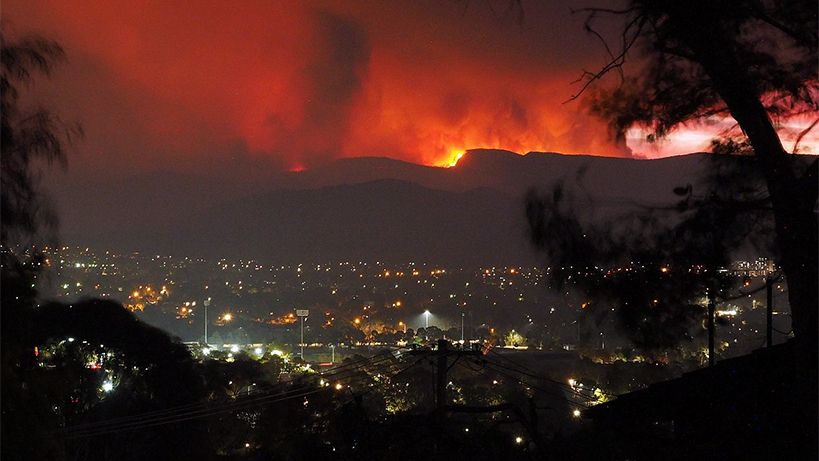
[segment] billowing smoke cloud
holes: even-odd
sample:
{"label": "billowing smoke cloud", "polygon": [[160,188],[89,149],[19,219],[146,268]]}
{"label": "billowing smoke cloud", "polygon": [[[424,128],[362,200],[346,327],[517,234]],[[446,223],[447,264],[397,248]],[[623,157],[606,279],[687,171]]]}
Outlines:
{"label": "billowing smoke cloud", "polygon": [[291,168],[311,167],[341,156],[348,130],[350,110],[363,86],[362,81],[366,76],[370,55],[369,43],[364,31],[358,24],[326,12],[320,12],[311,16],[315,23],[316,41],[313,48],[315,55],[302,71],[306,99],[303,103],[304,116],[295,127],[289,128],[278,115],[272,114],[269,118],[273,134],[272,138],[276,151],[281,152],[288,158]]}
{"label": "billowing smoke cloud", "polygon": [[519,152],[548,151],[616,156],[632,155],[628,148],[611,143],[604,125],[585,114],[581,103],[563,104],[579,87],[572,84],[582,69],[596,69],[607,59],[598,42],[583,33],[582,17],[570,15],[570,4],[584,4],[587,0],[524,2],[524,22],[498,17],[485,3],[304,0],[244,0],[240,3],[217,0],[152,2],[141,0],[123,2],[6,0],[3,9],[4,33],[36,31],[59,40],[70,57],[50,85],[38,86],[38,95],[67,119],[81,121],[87,134],[70,163],[71,172],[118,176],[159,169],[207,173],[231,171],[236,175],[313,167],[339,157],[383,156],[431,165],[446,165],[459,153],[472,148],[502,148]]}

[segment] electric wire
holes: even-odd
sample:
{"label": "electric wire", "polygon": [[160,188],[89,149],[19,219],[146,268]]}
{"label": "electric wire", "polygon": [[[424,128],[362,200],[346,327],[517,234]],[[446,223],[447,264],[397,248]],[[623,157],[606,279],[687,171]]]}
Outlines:
{"label": "electric wire", "polygon": [[192,412],[165,416],[148,420],[141,419],[135,421],[110,424],[106,421],[107,427],[84,428],[78,429],[73,428],[67,435],[68,438],[84,437],[136,429],[180,422],[199,418],[208,417],[223,413],[236,412],[291,399],[299,398],[327,390],[319,386],[319,388],[300,388],[269,396],[247,400],[226,403],[216,407],[210,407]]}
{"label": "electric wire", "polygon": [[[145,428],[168,424],[177,423],[219,414],[241,410],[258,406],[258,402],[252,405],[240,405],[233,407],[220,409],[216,411],[208,411],[202,414],[194,414],[177,417],[160,419],[145,423],[140,421],[121,425],[113,427],[70,432],[66,434],[66,438],[70,439],[95,436]],[[266,401],[264,404],[268,404],[301,397],[323,391],[324,389],[319,388],[302,392],[292,395]]]}
{"label": "electric wire", "polygon": [[[173,423],[210,416],[221,413],[241,410],[284,400],[300,397],[321,391],[323,388],[306,390],[301,388],[270,395],[270,391],[254,391],[245,395],[254,395],[263,394],[262,396],[214,405],[205,402],[196,404],[191,404],[130,416],[63,428],[54,432],[61,432],[70,437],[88,436],[115,431],[129,430],[156,425]],[[353,373],[366,367],[386,361],[392,358],[391,353],[379,356],[373,356],[351,363],[340,366],[338,370],[310,376],[310,380],[332,378],[337,375],[347,373]],[[304,383],[300,378],[296,384]]]}
{"label": "electric wire", "polygon": [[[560,386],[561,389],[565,391],[571,392],[571,395],[587,402],[593,402],[597,400],[595,397],[585,394],[574,388],[565,386]],[[492,362],[487,362],[493,366],[499,367],[505,370],[515,373],[519,373],[518,371],[504,366],[498,363]],[[519,378],[512,378],[520,383],[534,388],[541,389],[530,383],[526,382]],[[495,372],[496,368],[489,368]],[[549,392],[542,389],[540,390],[547,393]],[[551,395],[557,396],[556,394],[552,393]]]}
{"label": "electric wire", "polygon": [[[386,380],[369,389],[363,393],[358,395],[354,395],[347,401],[339,405],[334,409],[326,413],[316,420],[314,424],[323,422],[333,416],[358,398],[363,396],[373,391],[382,385],[386,384]],[[390,379],[392,380],[420,363],[420,361],[413,360],[412,363],[394,375]],[[294,434],[302,430],[303,430],[302,426],[293,429],[284,436],[279,444],[280,445]]]}
{"label": "electric wire", "polygon": [[[564,390],[569,391],[574,395],[583,399],[590,402],[597,400],[594,396],[584,393],[575,387],[558,382],[550,379],[546,379],[543,381],[549,382],[555,384]],[[543,380],[542,378],[524,373],[512,368],[507,367],[500,363],[496,362],[488,361],[488,363],[512,372],[521,374],[528,377],[539,380]]]}
{"label": "electric wire", "polygon": [[523,365],[518,363],[507,357],[505,357],[492,349],[488,349],[489,352],[521,369],[514,369],[505,366],[497,362],[492,362],[511,371],[515,371],[535,379],[537,379],[553,383],[564,388],[568,388],[572,392],[583,396],[589,400],[597,400],[593,397],[582,393],[569,384],[554,380],[546,376],[540,374]]}
{"label": "electric wire", "polygon": [[[90,426],[102,424],[119,423],[127,422],[133,420],[142,420],[146,418],[156,418],[169,417],[177,413],[198,408],[207,408],[208,410],[219,409],[208,402],[199,402],[191,404],[183,405],[175,407],[118,418],[115,418],[101,422],[93,423],[88,423],[71,427],[72,430],[81,429]],[[339,372],[346,372],[345,367],[361,367],[366,365],[366,361],[377,356],[372,356],[341,367]],[[269,395],[272,390],[257,390],[244,395],[255,395],[262,394]],[[227,402],[217,405],[234,406],[236,402]],[[282,387],[285,383],[278,383],[273,388]]]}
{"label": "electric wire", "polygon": [[572,400],[562,395],[560,395],[530,383],[527,383],[503,371],[491,367],[488,363],[483,363],[484,368],[498,375],[519,383],[527,387],[541,392],[545,394],[565,401],[572,405],[585,409],[590,408],[586,405]]}

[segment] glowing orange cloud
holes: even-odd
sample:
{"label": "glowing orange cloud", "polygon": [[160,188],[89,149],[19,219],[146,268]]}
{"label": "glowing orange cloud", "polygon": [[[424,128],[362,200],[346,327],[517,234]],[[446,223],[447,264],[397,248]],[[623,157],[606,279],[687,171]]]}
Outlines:
{"label": "glowing orange cloud", "polygon": [[[110,173],[164,168],[213,171],[231,169],[255,172],[279,169],[303,170],[340,157],[382,156],[435,166],[450,166],[459,154],[471,148],[500,148],[518,152],[547,151],[614,156],[632,155],[630,146],[612,144],[602,123],[585,115],[579,103],[563,104],[578,88],[570,85],[582,68],[594,68],[606,59],[598,44],[584,34],[580,17],[571,16],[565,2],[526,3],[525,22],[498,18],[487,5],[455,2],[364,2],[246,0],[240,3],[213,0],[152,2],[141,0],[125,2],[7,0],[4,4],[4,18],[19,32],[36,31],[58,40],[66,48],[69,62],[44,94],[67,119],[79,119],[87,134],[71,167]],[[642,146],[638,132],[629,143],[640,154],[655,156],[686,152],[672,146]]]}

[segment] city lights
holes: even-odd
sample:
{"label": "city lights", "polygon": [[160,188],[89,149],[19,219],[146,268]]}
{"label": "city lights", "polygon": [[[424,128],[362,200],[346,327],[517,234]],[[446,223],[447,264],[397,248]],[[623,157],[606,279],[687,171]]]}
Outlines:
{"label": "city lights", "polygon": [[[203,283],[181,278],[181,267],[174,267],[175,272],[151,272],[143,259],[131,269],[135,282],[123,282],[116,278],[108,287],[94,279],[72,280],[62,289],[76,295],[98,284],[97,293],[114,295],[148,304],[151,296],[166,296],[153,306],[181,325],[191,325],[199,334],[185,339],[194,356],[205,362],[238,362],[269,359],[279,368],[282,380],[315,378],[314,386],[342,397],[348,389],[358,391],[394,386],[401,398],[385,403],[387,411],[392,414],[411,409],[416,385],[394,381],[384,367],[372,373],[370,382],[334,375],[333,368],[341,366],[364,349],[396,348],[392,356],[403,362],[405,355],[436,353],[438,340],[445,338],[456,352],[482,349],[491,361],[493,343],[502,337],[507,345],[532,343],[505,350],[503,354],[537,354],[541,351],[574,351],[579,344],[577,326],[569,316],[581,310],[600,309],[589,299],[578,299],[570,306],[551,305],[533,306],[530,300],[536,300],[550,269],[519,267],[442,268],[438,266],[349,263],[325,266],[304,266],[296,279],[294,267],[284,265],[261,269],[257,263],[218,261],[218,271],[225,271],[226,278],[212,282],[233,292],[237,299],[223,301],[231,310],[223,308],[206,322],[208,344],[201,341],[203,317],[191,314],[197,302],[204,309],[214,309],[205,293],[184,293],[181,285],[202,287]],[[715,315],[726,319],[718,346],[736,348],[743,335],[759,336],[758,314],[762,299],[742,298],[720,305]],[[101,342],[67,338],[55,346],[86,350],[83,364],[88,371],[103,374],[95,385],[98,398],[123,389],[115,382],[130,382],[130,377],[121,378],[116,366],[117,354],[105,353]],[[564,420],[576,425],[595,418],[584,408],[603,404],[624,390],[599,387],[585,372],[582,376],[565,374],[559,378],[577,409],[571,407]],[[334,294],[332,302],[319,306],[321,322],[308,325],[303,304],[285,307],[272,302],[256,307],[242,298],[252,293],[262,299],[279,300],[291,290],[297,290],[308,298],[323,292]],[[601,349],[595,349],[594,363],[610,364],[621,359],[636,363],[651,359],[608,348],[608,340]],[[518,387],[518,381],[500,373],[476,378],[496,394]],[[471,383],[447,378],[447,398],[469,397]],[[237,375],[227,375],[233,382],[227,392],[240,395],[252,387]],[[507,439],[521,449],[531,446],[527,435],[510,433]],[[635,266],[601,269],[602,274],[636,270]],[[480,434],[480,426],[461,426],[462,434]],[[669,267],[653,266],[654,273],[676,274]],[[38,360],[55,352],[41,346]],[[427,328],[427,334],[415,335],[408,325],[416,329]],[[658,295],[646,298],[648,304],[661,303]],[[400,309],[421,310],[410,318]],[[520,392],[537,393],[537,389],[521,386]],[[304,322],[301,340],[296,322]],[[512,308],[522,323],[513,323]],[[302,347],[302,358],[291,362]],[[249,265],[258,279],[243,269]],[[166,279],[165,286],[151,280]],[[138,298],[132,298],[136,286]]]}
{"label": "city lights", "polygon": [[[2,454],[27,459],[276,459],[556,459],[817,459],[817,232],[819,143],[816,1],[428,2],[247,1],[243,2],[92,2],[9,0],[3,5],[0,70],[2,109],[2,351]],[[48,166],[69,161],[70,173],[46,176]],[[90,139],[75,145],[85,125]]]}

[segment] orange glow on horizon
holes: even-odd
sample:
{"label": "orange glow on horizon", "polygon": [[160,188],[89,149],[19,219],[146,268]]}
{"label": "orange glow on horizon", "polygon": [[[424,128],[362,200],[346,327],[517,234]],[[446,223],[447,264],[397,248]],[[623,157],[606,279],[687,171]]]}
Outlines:
{"label": "orange glow on horizon", "polygon": [[[562,2],[534,2],[527,7],[525,24],[506,19],[499,21],[492,8],[480,5],[466,9],[457,2],[391,2],[389,7],[375,8],[366,2],[248,0],[238,9],[230,2],[122,2],[6,0],[3,14],[20,34],[36,32],[59,41],[68,57],[43,94],[72,95],[53,102],[55,112],[68,121],[81,121],[85,134],[70,169],[103,173],[152,171],[158,164],[173,170],[219,172],[227,169],[256,174],[305,171],[344,157],[384,157],[435,167],[455,167],[469,149],[502,149],[518,153],[543,152],[619,157],[657,158],[707,150],[710,140],[726,127],[724,121],[712,120],[676,130],[667,140],[649,144],[640,130],[630,130],[625,144],[611,141],[605,124],[588,114],[584,102],[563,103],[580,89],[573,83],[582,69],[599,67],[600,43],[583,32],[582,15],[571,15]],[[800,131],[812,123],[813,113],[806,119],[781,122],[782,144],[790,151]],[[819,127],[801,141],[800,153],[819,154]]]}

